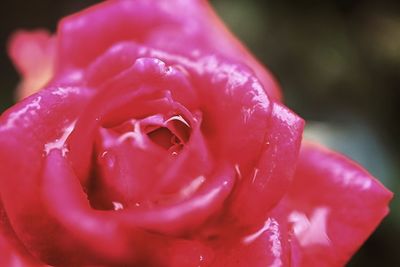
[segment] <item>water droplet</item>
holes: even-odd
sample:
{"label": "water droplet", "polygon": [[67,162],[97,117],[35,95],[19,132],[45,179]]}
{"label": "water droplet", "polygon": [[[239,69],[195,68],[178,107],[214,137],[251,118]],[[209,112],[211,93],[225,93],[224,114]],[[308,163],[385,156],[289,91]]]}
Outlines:
{"label": "water droplet", "polygon": [[104,151],[101,155],[100,157],[101,159],[105,159],[106,157],[109,152],[108,151]]}
{"label": "water droplet", "polygon": [[235,170],[239,179],[242,179],[242,174],[241,173],[239,164],[235,164]]}
{"label": "water droplet", "polygon": [[109,168],[114,168],[116,159],[115,160],[115,156],[111,153],[108,151],[106,150],[102,152],[99,159],[101,163],[102,164],[106,165]]}
{"label": "water droplet", "polygon": [[166,73],[171,73],[173,70],[171,66],[167,66],[165,69]]}
{"label": "water droplet", "polygon": [[247,245],[253,242],[263,234],[261,233],[263,233],[269,229],[271,224],[271,220],[269,217],[264,223],[264,224],[260,229],[253,233],[249,235],[244,237],[242,241],[243,243]]}
{"label": "water droplet", "polygon": [[180,193],[182,197],[187,197],[191,195],[198,190],[205,181],[207,179],[202,175],[197,177],[193,180],[185,187],[181,189]]}
{"label": "water droplet", "polygon": [[255,183],[257,175],[258,175],[259,171],[259,170],[260,169],[256,168],[255,167],[254,172],[252,180],[252,183]]}
{"label": "water droplet", "polygon": [[125,209],[124,208],[123,204],[119,202],[113,201],[112,203],[113,205],[113,209],[116,211],[121,210]]}
{"label": "water droplet", "polygon": [[198,267],[201,267],[202,265],[203,260],[204,262],[204,256],[203,255],[199,255],[199,263]]}
{"label": "water droplet", "polygon": [[63,152],[62,153],[64,157],[68,151],[68,149],[66,145],[66,141],[71,133],[74,129],[75,123],[76,121],[73,122],[68,125],[68,126],[63,129],[61,136],[46,144],[45,143],[44,150],[45,154],[48,155],[51,150],[54,149],[59,149]]}

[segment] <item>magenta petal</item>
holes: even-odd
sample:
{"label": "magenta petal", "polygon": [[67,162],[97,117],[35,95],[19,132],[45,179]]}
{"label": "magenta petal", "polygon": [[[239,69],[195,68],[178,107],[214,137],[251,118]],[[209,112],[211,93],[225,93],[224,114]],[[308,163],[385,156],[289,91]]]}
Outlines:
{"label": "magenta petal", "polygon": [[[175,100],[189,107],[196,101],[196,93],[188,81],[187,72],[182,64],[176,65],[170,64],[169,59],[174,57],[174,55],[164,54],[161,56],[154,56],[151,54],[157,51],[147,47],[131,42],[119,42],[113,45],[93,62],[91,62],[86,71],[86,79],[89,86],[95,88],[101,87],[103,84],[112,80],[116,83],[117,82],[131,81],[130,76],[138,76],[133,73],[140,73],[141,80],[147,80],[147,78],[158,80],[163,90],[170,90]],[[152,75],[161,77],[151,77]]]}
{"label": "magenta petal", "polygon": [[202,58],[195,64],[187,66],[193,78],[193,85],[198,89],[199,99],[203,116],[202,130],[212,152],[218,158],[224,158],[228,160],[233,164],[237,164],[246,171],[249,171],[252,166],[259,156],[262,150],[265,136],[268,131],[268,120],[271,114],[272,106],[273,103],[263,89],[260,83],[249,68],[243,65],[224,60],[215,56],[207,56]]}
{"label": "magenta petal", "polygon": [[[53,234],[54,228],[49,227],[49,220],[39,197],[40,177],[43,155],[52,148],[57,147],[63,150],[67,149],[63,143],[63,137],[85,103],[88,96],[84,88],[66,87],[50,87],[20,102],[2,114],[0,128],[0,174],[0,192],[2,201],[12,228],[21,242],[27,247],[30,252],[36,256],[46,251],[48,258],[57,257],[56,254],[48,253],[51,249],[52,243],[57,237]],[[36,235],[37,232],[47,232],[49,235]],[[46,127],[50,124],[54,127]]]}
{"label": "magenta petal", "polygon": [[44,267],[44,265],[39,263],[26,249],[20,242],[17,238],[9,223],[6,214],[0,202],[0,266],[15,267]]}
{"label": "magenta petal", "polygon": [[264,223],[261,227],[254,232],[237,240],[230,240],[216,249],[217,251],[215,260],[211,266],[214,267],[226,266],[233,267],[245,267],[249,266],[253,267],[276,266],[296,266],[291,264],[290,263],[290,244],[288,241],[287,226],[285,223],[281,224],[276,218],[270,217]]}
{"label": "magenta petal", "polygon": [[274,103],[267,133],[264,140],[262,153],[252,172],[250,172],[246,177],[237,164],[236,168],[238,179],[238,188],[236,193],[233,197],[231,211],[236,218],[243,223],[249,225],[260,222],[265,219],[270,211],[286,193],[288,187],[291,183],[297,160],[297,157],[300,145],[304,123],[302,119],[281,104]]}
{"label": "magenta petal", "polygon": [[[154,105],[147,105],[149,96],[153,97],[161,89],[153,84],[158,84],[165,71],[165,64],[159,60],[153,59],[138,59],[132,67],[121,74],[118,80],[113,80],[106,84],[102,89],[92,100],[86,108],[85,112],[79,117],[75,128],[68,140],[71,152],[71,157],[76,173],[84,185],[87,182],[93,145],[97,130],[100,125],[107,122],[107,115],[113,118],[112,122],[116,123],[115,118],[122,113],[123,117],[129,112],[134,114],[128,114],[133,118],[153,111]],[[141,80],[141,76],[145,76],[152,84],[146,84]],[[128,116],[123,119],[130,119]],[[157,105],[156,108],[161,108]]]}
{"label": "magenta petal", "polygon": [[176,203],[146,210],[129,211],[117,213],[116,218],[120,219],[148,230],[174,235],[183,233],[195,229],[206,221],[210,217],[222,208],[225,200],[231,191],[233,186],[234,180],[233,170],[228,166],[222,166],[215,171],[210,177],[207,177],[208,181],[195,192],[188,199],[184,199]]}
{"label": "magenta petal", "polygon": [[304,143],[301,150],[300,159],[293,184],[286,199],[289,211],[288,220],[292,223],[295,235],[300,245],[302,254],[302,266],[343,266],[373,231],[388,212],[388,203],[392,197],[392,193],[385,188],[373,177],[358,165],[342,156],[319,146],[308,143]]}
{"label": "magenta petal", "polygon": [[280,99],[281,94],[278,86],[270,74],[227,29],[212,10],[207,2],[203,0],[188,1],[172,0],[167,2],[161,1],[147,1],[139,0],[135,1],[123,0],[121,1],[107,1],[79,13],[63,19],[59,27],[60,47],[59,45],[60,55],[59,68],[65,70],[72,68],[81,68],[86,66],[112,45],[121,41],[133,41],[169,52],[190,56],[194,51],[202,51],[208,54],[218,54],[250,66],[254,69],[269,95],[275,99]]}
{"label": "magenta petal", "polygon": [[43,29],[30,32],[20,31],[15,33],[12,37],[9,43],[9,54],[14,64],[22,76],[22,81],[18,88],[18,97],[21,99],[37,91],[47,84],[53,76],[56,57],[56,38]]}
{"label": "magenta petal", "polygon": [[[133,212],[131,217],[129,213],[135,211],[129,211],[125,214],[113,211],[98,211],[91,209],[79,182],[67,160],[62,156],[61,151],[56,149],[51,151],[46,160],[44,168],[42,193],[49,212],[58,223],[63,226],[61,235],[73,240],[79,240],[78,244],[88,250],[84,254],[87,260],[113,266],[124,266],[134,264],[141,266],[158,266],[175,267],[198,266],[200,255],[207,253],[208,249],[197,241],[183,239],[162,235],[142,230],[153,226],[145,223],[153,222],[160,227],[173,227],[161,223],[156,219],[167,220],[173,219],[173,210],[167,210],[164,215],[158,216],[156,211],[155,217],[150,214],[145,217],[140,217],[136,219]],[[184,208],[179,207],[177,212],[191,212],[191,208],[195,207],[199,210],[204,209],[199,213],[206,213],[210,212],[207,205],[215,199],[206,196],[205,200],[200,193],[200,199],[194,198],[191,201],[200,203],[187,203]],[[79,254],[77,247],[62,247],[63,243],[58,243],[58,250],[68,249],[72,251],[72,255]],[[222,181],[221,190],[229,192],[229,188],[232,183]],[[176,255],[178,247],[181,254],[187,254],[186,260]],[[64,188],[59,194],[54,188]],[[216,192],[217,198],[224,198],[224,194],[220,195]],[[225,174],[221,179],[226,179]],[[145,225],[139,225],[144,221]],[[178,217],[181,215],[175,213]]]}

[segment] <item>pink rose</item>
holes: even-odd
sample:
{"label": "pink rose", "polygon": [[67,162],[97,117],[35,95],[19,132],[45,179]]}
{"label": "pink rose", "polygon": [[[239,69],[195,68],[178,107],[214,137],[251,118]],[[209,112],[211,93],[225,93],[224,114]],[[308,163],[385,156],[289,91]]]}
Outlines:
{"label": "pink rose", "polygon": [[107,1],[62,20],[54,38],[42,32],[16,34],[11,41],[10,53],[23,77],[21,95],[34,94],[7,110],[0,118],[0,266],[169,266],[177,267],[204,266],[343,266],[388,212],[387,204],[393,195],[361,167],[341,156],[317,145],[306,143],[301,144],[303,120],[280,103],[280,90],[271,76],[226,29],[205,1],[172,0],[168,1]]}

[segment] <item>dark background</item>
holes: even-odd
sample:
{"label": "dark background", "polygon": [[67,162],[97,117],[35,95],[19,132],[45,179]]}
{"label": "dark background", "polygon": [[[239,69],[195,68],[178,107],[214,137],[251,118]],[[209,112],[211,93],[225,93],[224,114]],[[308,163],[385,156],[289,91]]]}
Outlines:
{"label": "dark background", "polygon": [[[398,109],[400,105],[400,1],[344,0],[310,1],[296,1],[214,0],[212,2],[220,15],[229,26],[260,60],[265,63],[276,76],[282,86],[286,104],[307,120],[306,137],[315,139],[348,155],[362,164],[396,194],[400,194],[400,141],[400,122]],[[6,45],[8,37],[16,30],[22,28],[27,29],[46,28],[54,32],[59,18],[100,1],[88,0],[70,0],[56,1],[52,0],[30,1],[15,0],[0,2],[0,113],[13,103],[13,91],[19,79],[6,54]],[[391,213],[351,261],[349,266],[400,266],[400,200],[396,196],[391,205]]]}

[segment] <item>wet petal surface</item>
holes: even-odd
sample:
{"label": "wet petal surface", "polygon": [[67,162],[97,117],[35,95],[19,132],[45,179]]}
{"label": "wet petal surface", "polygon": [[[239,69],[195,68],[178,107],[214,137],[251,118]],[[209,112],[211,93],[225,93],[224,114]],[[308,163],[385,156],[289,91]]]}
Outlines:
{"label": "wet petal surface", "polygon": [[377,226],[388,211],[388,204],[393,194],[386,189],[373,177],[358,165],[342,156],[317,145],[306,142],[303,146],[300,155],[300,159],[294,179],[286,200],[289,209],[288,220],[292,223],[295,235],[300,245],[302,254],[302,266],[343,266]]}

